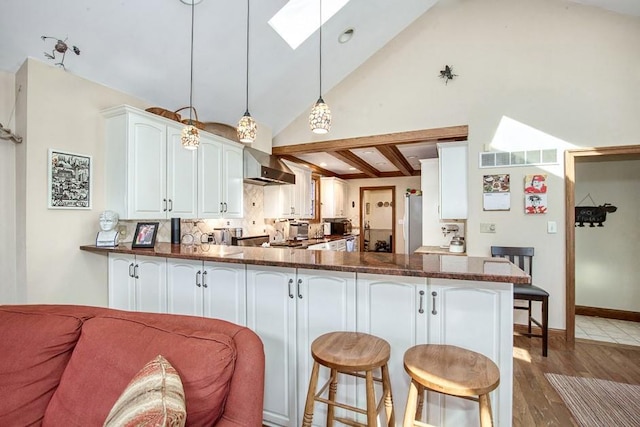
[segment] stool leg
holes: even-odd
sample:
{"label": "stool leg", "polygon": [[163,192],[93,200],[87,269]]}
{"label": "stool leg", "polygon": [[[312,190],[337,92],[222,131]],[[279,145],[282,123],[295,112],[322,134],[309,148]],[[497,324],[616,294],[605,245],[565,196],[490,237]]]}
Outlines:
{"label": "stool leg", "polygon": [[417,384],[417,388],[418,392],[417,397],[417,406],[415,414],[415,420],[422,420],[422,415],[425,396],[425,389],[421,384]]}
{"label": "stool leg", "polygon": [[319,364],[316,362],[314,362],[310,379],[309,384],[308,394],[307,395],[304,413],[302,427],[311,427],[313,416],[314,409],[315,395],[318,380],[319,370]]}
{"label": "stool leg", "polygon": [[491,407],[490,398],[489,394],[479,395],[480,419],[480,427],[493,427],[492,412]]}
{"label": "stool leg", "polygon": [[542,301],[542,335],[543,353],[543,357],[547,357],[548,349],[548,297],[544,297]]}
{"label": "stool leg", "polygon": [[368,370],[366,373],[366,390],[367,422],[367,426],[377,426],[377,408],[375,394],[373,376],[372,370]]}
{"label": "stool leg", "polygon": [[381,367],[382,377],[383,390],[385,409],[387,420],[387,425],[390,427],[395,427],[395,414],[393,404],[393,398],[388,368],[387,363]]}
{"label": "stool leg", "polygon": [[329,395],[328,400],[332,402],[328,404],[327,411],[326,423],[327,427],[333,426],[334,416],[334,407],[333,402],[337,401],[336,400],[337,386],[337,370],[331,368],[330,378]]}
{"label": "stool leg", "polygon": [[410,386],[406,404],[404,419],[403,423],[403,427],[414,427],[414,421],[417,417],[416,416],[416,407],[419,396],[418,393],[418,384],[412,379]]}

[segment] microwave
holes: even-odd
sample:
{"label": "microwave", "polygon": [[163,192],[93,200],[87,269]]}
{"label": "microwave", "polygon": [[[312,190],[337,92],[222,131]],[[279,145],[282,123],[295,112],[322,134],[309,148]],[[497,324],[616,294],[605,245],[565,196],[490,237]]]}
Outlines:
{"label": "microwave", "polygon": [[347,220],[340,220],[336,221],[329,222],[330,226],[330,235],[347,235],[352,234],[352,225],[351,221]]}

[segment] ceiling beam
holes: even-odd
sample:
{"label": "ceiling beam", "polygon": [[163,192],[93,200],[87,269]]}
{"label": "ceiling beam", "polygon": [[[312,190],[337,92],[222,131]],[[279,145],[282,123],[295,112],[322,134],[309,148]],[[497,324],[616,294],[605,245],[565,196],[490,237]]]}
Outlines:
{"label": "ceiling beam", "polygon": [[318,142],[313,142],[291,145],[272,147],[272,154],[280,156],[324,152],[340,151],[358,148],[376,147],[382,145],[405,144],[423,142],[433,142],[431,143],[443,142],[462,141],[467,139],[468,135],[468,125],[461,125],[449,127],[402,132],[361,137],[350,138]]}
{"label": "ceiling beam", "polygon": [[363,172],[367,177],[375,178],[380,176],[380,172],[364,161],[359,157],[348,150],[341,150],[327,153],[338,159]]}
{"label": "ceiling beam", "polygon": [[315,173],[325,176],[333,176],[337,177],[339,175],[334,172],[322,168],[314,164],[310,163],[306,161],[293,156],[287,155],[283,155],[285,156],[280,156],[281,159],[285,159],[294,163],[305,165],[311,169]]}
{"label": "ceiling beam", "polygon": [[378,146],[377,150],[393,164],[403,175],[407,176],[411,176],[414,170],[413,168],[405,158],[396,146],[389,145],[387,146]]}

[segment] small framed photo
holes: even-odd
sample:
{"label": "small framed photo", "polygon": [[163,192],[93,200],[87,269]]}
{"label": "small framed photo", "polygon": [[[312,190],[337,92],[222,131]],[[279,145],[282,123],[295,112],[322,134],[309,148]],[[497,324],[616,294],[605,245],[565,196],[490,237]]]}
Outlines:
{"label": "small framed photo", "polygon": [[159,222],[142,222],[137,224],[132,244],[132,248],[153,248],[155,244],[156,237],[159,225]]}

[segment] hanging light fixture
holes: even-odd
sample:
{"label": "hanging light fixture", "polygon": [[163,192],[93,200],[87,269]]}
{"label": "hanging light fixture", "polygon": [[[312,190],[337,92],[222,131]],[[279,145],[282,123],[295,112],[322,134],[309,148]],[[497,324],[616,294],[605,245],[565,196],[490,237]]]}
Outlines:
{"label": "hanging light fixture", "polygon": [[187,124],[183,129],[181,133],[181,139],[182,145],[185,149],[194,150],[198,148],[199,144],[199,131],[193,124],[192,118],[193,106],[193,55],[194,33],[194,10],[197,0],[189,0],[191,7],[191,49],[190,56],[191,54],[190,63],[190,89],[189,112],[189,120]]}
{"label": "hanging light fixture", "polygon": [[309,124],[312,132],[319,134],[325,134],[329,132],[331,125],[331,112],[328,106],[324,101],[322,97],[322,0],[319,0],[320,10],[319,42],[319,84],[320,94],[309,116]]}
{"label": "hanging light fixture", "polygon": [[247,143],[251,143],[255,141],[257,130],[257,124],[250,114],[248,109],[249,87],[249,35],[250,13],[250,0],[247,0],[247,16],[246,59],[246,109],[244,114],[238,122],[237,131],[237,135],[240,142]]}

